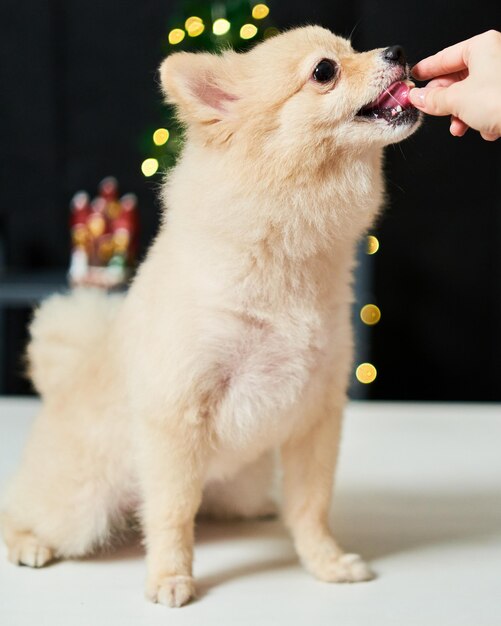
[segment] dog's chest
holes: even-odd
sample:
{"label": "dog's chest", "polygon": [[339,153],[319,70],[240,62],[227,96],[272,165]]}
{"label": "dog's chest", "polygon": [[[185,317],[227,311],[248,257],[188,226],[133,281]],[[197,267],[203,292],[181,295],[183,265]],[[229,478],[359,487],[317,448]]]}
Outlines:
{"label": "dog's chest", "polygon": [[238,449],[275,445],[287,436],[299,417],[298,407],[312,382],[324,366],[328,341],[328,329],[317,314],[304,311],[296,315],[268,322],[243,320],[233,326],[219,344],[218,371],[214,380],[213,397],[211,403],[211,414],[217,439],[226,447]]}

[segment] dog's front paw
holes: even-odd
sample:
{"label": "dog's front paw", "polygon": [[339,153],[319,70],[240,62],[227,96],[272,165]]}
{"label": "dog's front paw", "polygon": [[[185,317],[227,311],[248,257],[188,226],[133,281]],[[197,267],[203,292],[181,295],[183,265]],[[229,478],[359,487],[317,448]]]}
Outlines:
{"label": "dog's front paw", "polygon": [[194,597],[195,593],[194,581],[191,576],[181,575],[167,576],[160,579],[147,585],[146,596],[153,602],[162,604],[171,607],[180,607],[188,603]]}
{"label": "dog's front paw", "polygon": [[308,563],[308,569],[315,577],[323,581],[340,583],[369,581],[374,578],[374,574],[366,563],[362,559],[358,554],[342,554],[326,559],[319,559],[318,561]]}

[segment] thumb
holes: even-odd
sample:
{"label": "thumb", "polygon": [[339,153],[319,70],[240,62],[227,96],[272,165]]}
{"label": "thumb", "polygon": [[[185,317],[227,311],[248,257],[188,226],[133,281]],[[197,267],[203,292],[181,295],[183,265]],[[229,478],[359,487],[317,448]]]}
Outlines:
{"label": "thumb", "polygon": [[451,94],[452,87],[426,87],[424,88],[415,88],[410,91],[409,97],[413,105],[420,110],[428,114],[438,116],[455,115],[455,107],[452,101]]}

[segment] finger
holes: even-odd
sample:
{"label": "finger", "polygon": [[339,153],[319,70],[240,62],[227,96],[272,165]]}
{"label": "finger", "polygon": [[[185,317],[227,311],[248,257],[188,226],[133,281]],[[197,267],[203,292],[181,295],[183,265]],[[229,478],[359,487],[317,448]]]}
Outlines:
{"label": "finger", "polygon": [[451,116],[450,133],[454,136],[458,137],[462,137],[466,133],[469,128],[470,127],[461,120],[455,116]]}
{"label": "finger", "polygon": [[447,76],[443,76],[433,79],[426,84],[426,88],[443,87],[448,87],[458,81],[452,77],[456,75],[449,75]]}
{"label": "finger", "polygon": [[487,38],[495,36],[497,39],[499,36],[499,32],[492,30],[480,34],[446,48],[439,52],[422,60],[412,68],[412,76],[419,80],[426,80],[440,75],[463,71],[468,68],[470,54],[473,47],[480,42],[485,42]]}
{"label": "finger", "polygon": [[482,132],[480,133],[483,139],[487,141],[494,141],[500,138],[501,136],[501,135],[500,135],[496,133],[490,133]]}
{"label": "finger", "polygon": [[451,97],[455,84],[447,88],[439,87],[418,89],[416,88],[410,90],[409,97],[413,105],[422,111],[428,114],[437,116],[454,115],[455,113],[452,103],[453,99]]}
{"label": "finger", "polygon": [[468,42],[461,42],[443,50],[433,55],[422,60],[412,68],[412,76],[419,80],[427,80],[439,76],[454,73],[468,68],[465,61],[465,47]]}
{"label": "finger", "polygon": [[412,76],[419,80],[427,80],[441,75],[464,71],[468,68],[469,57],[473,45],[478,43],[478,41],[482,41],[496,31],[489,31],[475,36],[471,38],[448,47],[437,53],[422,60],[412,68]]}
{"label": "finger", "polygon": [[448,47],[437,53],[422,60],[412,68],[412,76],[419,80],[425,80],[442,75],[458,72],[462,72],[468,68],[468,61],[472,44],[476,43],[478,39],[483,37],[483,33],[449,47]]}
{"label": "finger", "polygon": [[476,43],[479,39],[484,39],[487,33],[482,33],[462,42],[453,45],[442,50],[437,53],[422,60],[412,68],[412,76],[419,80],[426,80],[438,76],[465,70],[468,66],[468,61],[472,45]]}
{"label": "finger", "polygon": [[426,86],[427,88],[436,87],[447,87],[457,82],[460,82],[468,77],[468,71],[461,71],[445,75],[439,76],[429,81]]}

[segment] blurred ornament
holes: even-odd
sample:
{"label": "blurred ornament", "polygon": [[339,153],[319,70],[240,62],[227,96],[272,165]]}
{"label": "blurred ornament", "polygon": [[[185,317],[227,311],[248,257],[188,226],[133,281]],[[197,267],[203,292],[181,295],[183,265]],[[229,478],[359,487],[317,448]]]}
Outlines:
{"label": "blurred ornament", "polygon": [[137,197],[133,194],[126,194],[118,200],[118,184],[116,178],[108,177],[101,181],[98,188],[98,195],[91,202],[87,192],[77,192],[73,197],[71,203],[71,231],[72,249],[69,273],[69,280],[72,286],[83,285],[113,288],[125,283],[129,276],[134,265],[137,252],[137,234],[138,230]]}
{"label": "blurred ornament", "polygon": [[73,197],[70,204],[71,214],[71,233],[72,249],[69,274],[75,281],[79,282],[84,279],[87,274],[88,270],[90,251],[90,242],[87,224],[89,216],[91,211],[89,195],[84,191],[79,191]]}
{"label": "blurred ornament", "polygon": [[105,212],[107,217],[111,219],[115,219],[121,210],[118,200],[118,183],[116,178],[110,176],[103,179],[99,185],[99,194],[106,202]]}

